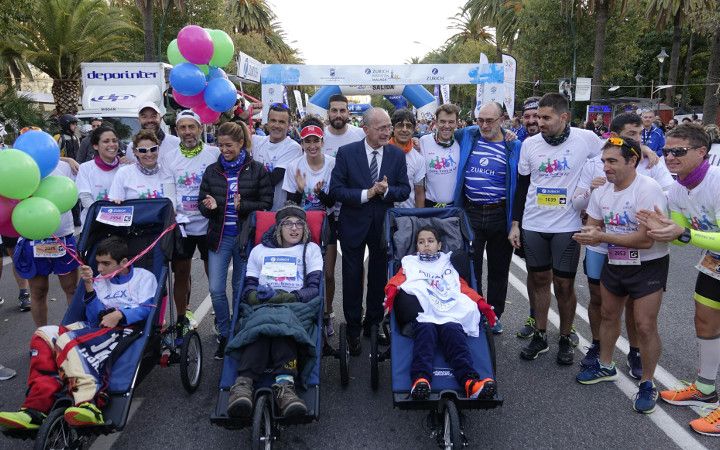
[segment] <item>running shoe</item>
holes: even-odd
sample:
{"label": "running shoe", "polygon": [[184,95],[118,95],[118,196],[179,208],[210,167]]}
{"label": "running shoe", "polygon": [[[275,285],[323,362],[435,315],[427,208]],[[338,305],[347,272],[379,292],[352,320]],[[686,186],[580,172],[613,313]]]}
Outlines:
{"label": "running shoe", "polygon": [[492,328],[491,330],[494,335],[498,335],[503,333],[503,328],[502,324],[498,318],[496,321],[496,323]]}
{"label": "running shoe", "polygon": [[635,397],[633,408],[636,411],[640,413],[649,414],[655,410],[656,403],[658,396],[658,392],[654,384],[650,379],[639,384],[639,390]]}
{"label": "running shoe", "polygon": [[0,365],[0,381],[4,381],[8,380],[12,378],[16,375],[16,371],[12,369],[6,367],[2,365]]}
{"label": "running shoe", "polygon": [[0,296],[0,305],[4,304],[5,303],[5,299],[4,298]]}
{"label": "running shoe", "polygon": [[523,326],[516,334],[517,337],[523,339],[527,339],[532,337],[536,330],[536,320],[532,317],[528,317],[525,322]]}
{"label": "running shoe", "polygon": [[610,368],[602,367],[598,359],[592,366],[583,369],[576,377],[576,381],[582,384],[588,385],[606,381],[615,381],[618,377],[617,370],[614,365]]}
{"label": "running shoe", "polygon": [[64,415],[65,421],[71,426],[79,427],[103,425],[104,421],[103,416],[99,408],[95,404],[88,402],[84,402],[78,406],[66,408]]}
{"label": "running shoe", "polygon": [[633,378],[639,380],[642,378],[642,364],[639,352],[634,351],[630,351],[627,356],[627,366],[629,369],[628,374]]}
{"label": "running shoe", "polygon": [[520,356],[526,360],[532,360],[536,359],[538,355],[547,352],[549,348],[547,341],[546,334],[538,331],[535,331],[532,338],[530,342],[526,347],[522,349]]}
{"label": "running shoe", "polygon": [[22,312],[26,312],[31,310],[31,303],[30,294],[26,292],[21,294],[20,294],[18,298],[19,304],[19,310]]}
{"label": "running shoe", "polygon": [[556,358],[557,363],[561,365],[572,365],[574,360],[574,347],[569,336],[560,336],[559,343],[558,352]]}
{"label": "running shoe", "polygon": [[581,361],[580,364],[582,368],[588,368],[594,365],[598,360],[599,356],[600,348],[599,344],[592,343],[591,346],[587,347],[587,351],[584,357]]}
{"label": "running shoe", "polygon": [[683,388],[675,390],[666,390],[660,392],[660,397],[666,402],[675,405],[683,406],[714,407],[719,406],[717,391],[714,391],[710,394],[705,394],[698,390],[694,383]]}
{"label": "running shoe", "polygon": [[197,329],[198,325],[198,323],[194,317],[194,313],[190,310],[186,310],[185,316],[188,320],[188,324],[191,329]]}
{"label": "running shoe", "polygon": [[13,412],[0,412],[0,427],[4,430],[36,430],[41,426],[43,421],[46,417],[46,415],[38,411],[29,409],[20,409],[19,411]]}
{"label": "running shoe", "polygon": [[489,399],[494,396],[496,389],[496,382],[490,378],[486,378],[484,379],[470,379],[466,381],[465,388],[467,397],[473,399]]}
{"label": "running shoe", "polygon": [[689,423],[690,427],[695,431],[701,434],[709,436],[720,436],[720,409],[719,407],[706,416],[694,420]]}
{"label": "running shoe", "polygon": [[330,337],[334,335],[335,333],[332,317],[325,317],[323,320],[323,325],[326,337]]}
{"label": "running shoe", "polygon": [[571,344],[573,347],[577,347],[579,344],[579,337],[576,332],[575,326],[571,326],[571,329],[569,335],[570,340]]}
{"label": "running shoe", "polygon": [[428,380],[424,378],[417,378],[414,382],[411,388],[410,396],[415,400],[425,400],[429,397],[431,389],[430,384]]}

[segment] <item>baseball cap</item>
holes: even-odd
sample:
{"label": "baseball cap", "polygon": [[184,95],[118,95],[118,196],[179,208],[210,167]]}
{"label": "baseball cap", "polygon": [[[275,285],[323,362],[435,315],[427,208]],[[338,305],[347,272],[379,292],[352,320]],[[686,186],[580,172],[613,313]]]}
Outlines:
{"label": "baseball cap", "polygon": [[183,110],[176,115],[176,124],[182,119],[191,119],[197,122],[199,124],[197,125],[202,125],[200,118],[196,113],[191,110]]}
{"label": "baseball cap", "polygon": [[162,113],[159,108],[155,103],[151,101],[148,101],[141,104],[138,109],[138,116],[142,111],[142,110],[146,108],[150,108],[157,112],[158,114],[162,114]]}

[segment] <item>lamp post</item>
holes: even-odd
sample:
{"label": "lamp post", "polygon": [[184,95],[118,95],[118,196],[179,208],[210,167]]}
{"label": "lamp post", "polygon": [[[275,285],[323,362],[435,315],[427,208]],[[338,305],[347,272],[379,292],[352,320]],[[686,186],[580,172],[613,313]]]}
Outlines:
{"label": "lamp post", "polygon": [[662,84],[663,68],[664,62],[667,58],[669,56],[666,52],[665,47],[662,47],[660,52],[656,57],[659,62],[660,62],[660,66],[659,79],[658,84]]}
{"label": "lamp post", "polygon": [[[653,104],[653,100],[654,94],[662,90],[674,87],[674,85],[660,85],[655,88],[655,89],[651,91],[650,101],[651,105]],[[653,108],[655,111],[659,108],[655,107]]]}
{"label": "lamp post", "polygon": [[636,90],[636,97],[638,97],[639,99],[640,91],[640,83],[643,77],[642,75],[638,73],[634,77],[637,83]]}

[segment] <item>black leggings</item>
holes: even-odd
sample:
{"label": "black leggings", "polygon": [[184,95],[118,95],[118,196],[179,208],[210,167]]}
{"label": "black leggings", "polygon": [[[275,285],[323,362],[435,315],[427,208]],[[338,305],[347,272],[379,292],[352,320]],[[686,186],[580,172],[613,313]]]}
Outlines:
{"label": "black leggings", "polygon": [[273,375],[290,375],[294,377],[297,375],[297,345],[295,340],[289,337],[282,336],[280,337],[261,337],[256,341],[242,348],[239,360],[238,373],[239,376],[251,378],[256,382],[266,370],[270,369]]}

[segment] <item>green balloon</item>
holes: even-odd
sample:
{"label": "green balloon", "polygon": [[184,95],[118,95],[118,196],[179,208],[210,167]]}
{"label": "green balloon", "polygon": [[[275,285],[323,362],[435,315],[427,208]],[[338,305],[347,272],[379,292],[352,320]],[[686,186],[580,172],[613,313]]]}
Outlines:
{"label": "green balloon", "polygon": [[209,65],[197,65],[197,66],[203,73],[203,74],[207,76],[209,73],[210,68]]}
{"label": "green balloon", "polygon": [[177,39],[173,39],[169,44],[167,50],[167,55],[169,63],[174,66],[184,62],[188,62],[182,55],[179,50],[177,43]]}
{"label": "green balloon", "polygon": [[78,191],[74,182],[69,178],[62,176],[46,176],[40,183],[39,187],[32,195],[33,198],[44,198],[52,202],[58,209],[62,213],[66,212],[72,209],[77,202],[78,196]]}
{"label": "green balloon", "polygon": [[28,239],[35,240],[45,239],[52,236],[56,232],[60,225],[60,212],[56,206],[50,201],[46,199],[37,197],[32,197],[24,200],[17,204],[12,213],[12,223],[18,233],[22,236]]}
{"label": "green balloon", "polygon": [[30,196],[38,187],[40,183],[40,171],[36,162],[27,153],[14,149],[0,151],[0,195],[8,198],[21,200]]}
{"label": "green balloon", "polygon": [[228,65],[232,61],[234,54],[234,45],[230,36],[225,32],[221,30],[214,30],[208,30],[208,31],[212,39],[214,47],[214,50],[212,58],[209,65],[222,68]]}

